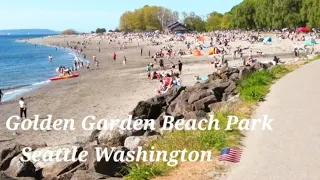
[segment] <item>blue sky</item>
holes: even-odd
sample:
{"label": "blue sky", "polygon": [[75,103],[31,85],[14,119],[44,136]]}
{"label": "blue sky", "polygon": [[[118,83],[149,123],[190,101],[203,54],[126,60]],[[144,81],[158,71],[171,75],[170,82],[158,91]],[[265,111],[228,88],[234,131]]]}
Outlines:
{"label": "blue sky", "polygon": [[109,29],[113,29],[119,25],[120,15],[124,12],[130,10],[130,11],[144,6],[145,5],[156,5],[161,6],[180,12],[194,12],[198,15],[206,15],[213,11],[217,11],[223,13],[228,11],[235,5],[241,2],[243,0],[227,0],[223,1],[219,0],[204,0],[200,1],[180,0],[158,0],[154,1],[146,0],[117,0],[113,1],[109,0],[40,0],[1,0],[0,11],[0,29],[20,29],[39,28],[57,30],[62,30],[72,28],[82,32],[87,32],[94,30],[98,27]]}

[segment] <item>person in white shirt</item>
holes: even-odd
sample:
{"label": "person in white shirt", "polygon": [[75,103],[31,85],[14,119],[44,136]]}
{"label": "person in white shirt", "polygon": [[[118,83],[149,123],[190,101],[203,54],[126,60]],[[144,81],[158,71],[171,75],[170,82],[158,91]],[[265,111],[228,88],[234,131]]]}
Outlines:
{"label": "person in white shirt", "polygon": [[26,119],[27,117],[27,105],[24,100],[24,98],[20,98],[19,102],[20,110],[20,117],[22,120],[23,116],[23,114]]}

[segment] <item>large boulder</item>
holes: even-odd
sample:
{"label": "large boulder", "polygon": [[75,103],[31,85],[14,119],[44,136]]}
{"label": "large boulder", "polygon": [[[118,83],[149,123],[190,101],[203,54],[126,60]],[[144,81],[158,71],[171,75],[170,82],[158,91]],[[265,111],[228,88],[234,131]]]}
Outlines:
{"label": "large boulder", "polygon": [[214,93],[211,91],[206,90],[208,89],[203,89],[202,91],[201,89],[198,91],[196,91],[190,94],[188,101],[189,104],[193,104],[194,102],[199,100],[205,97],[212,95]]}
{"label": "large boulder", "polygon": [[124,147],[132,151],[136,151],[139,146],[144,147],[146,147],[150,145],[150,142],[160,137],[156,135],[154,136],[131,136],[127,138],[126,139],[124,145]]}
{"label": "large boulder", "polygon": [[[132,129],[133,130],[123,129],[121,127],[121,121],[115,121],[112,123],[108,123],[105,125],[103,131],[102,129],[98,135],[97,140],[99,144],[104,145],[111,147],[123,146],[121,145],[123,145],[126,138],[130,136],[136,136],[143,135],[145,131],[143,128],[143,124],[141,127],[141,130],[133,129],[133,122],[129,125]],[[112,128],[111,126],[112,124]]]}
{"label": "large boulder", "polygon": [[217,97],[216,99],[215,95],[211,95],[211,96],[206,97],[197,101],[193,104],[193,110],[197,111],[202,110],[208,110],[208,105],[212,104],[213,103],[217,102]]}
{"label": "large boulder", "polygon": [[166,105],[168,105],[177,98],[180,94],[185,88],[186,87],[179,87],[175,86],[171,88],[165,93]]}
{"label": "large boulder", "polygon": [[101,180],[108,179],[109,177],[109,176],[94,172],[91,172],[87,170],[79,170],[75,172],[71,179],[72,180]]}
{"label": "large boulder", "polygon": [[1,172],[0,173],[0,179],[3,180],[17,180],[13,178],[6,175],[5,173]]}
{"label": "large boulder", "polygon": [[238,82],[239,80],[239,73],[234,73],[230,75],[229,78],[231,81]]}
{"label": "large boulder", "polygon": [[11,177],[31,177],[35,178],[36,176],[36,169],[33,163],[29,161],[27,162],[23,162],[20,160],[22,157],[21,153],[20,155],[19,155],[15,157],[11,160],[9,168],[5,171],[5,174]]}
{"label": "large boulder", "polygon": [[[112,149],[106,146],[97,145],[91,145],[89,144],[83,149],[88,152],[88,158],[86,162],[85,163],[86,169],[92,172],[96,172],[105,175],[110,176],[114,176],[119,173],[121,172],[123,166],[123,162],[115,162],[114,159],[114,153],[119,150],[120,151],[124,151],[123,149],[119,149],[112,151]],[[97,151],[103,151],[105,150],[109,152],[107,153],[112,153],[109,155],[110,159],[104,155],[105,156],[102,156],[101,160],[99,160],[97,155]]]}
{"label": "large boulder", "polygon": [[250,68],[243,66],[239,68],[239,79],[243,79],[245,76],[249,75],[252,71],[251,72]]}
{"label": "large boulder", "polygon": [[[39,148],[29,152],[26,152],[24,155],[29,158],[36,155],[41,157],[36,161],[33,159],[31,159],[32,165],[33,163],[35,167],[37,172],[41,173],[36,175],[41,177],[49,179],[60,175],[75,167],[80,164],[77,158],[78,153],[82,151],[84,149],[78,145],[63,145],[59,146],[56,146]],[[50,158],[54,158],[53,161],[46,161],[48,160],[45,160]],[[55,158],[57,157],[63,161],[56,161]],[[71,161],[72,160],[71,159],[74,155],[75,161]],[[70,161],[66,161],[63,159],[66,159],[71,160]]]}
{"label": "large boulder", "polygon": [[221,101],[222,101],[223,97],[224,92],[225,94],[225,89],[227,89],[229,87],[230,83],[230,81],[225,82],[221,81],[222,82],[216,83],[211,87],[211,88],[213,92],[213,93],[216,98],[218,102]]}
{"label": "large boulder", "polygon": [[189,103],[184,101],[180,101],[182,102],[179,102],[176,104],[174,112],[170,115],[175,116],[177,116],[188,113],[189,112],[193,110],[192,105]]}
{"label": "large boulder", "polygon": [[209,75],[208,74],[208,79],[212,81],[216,80],[221,79],[221,76],[217,73],[215,72],[213,73]]}
{"label": "large boulder", "polygon": [[236,89],[237,87],[235,82],[231,81],[229,86],[225,89],[225,93],[228,95],[226,96],[235,95],[237,94]]}
{"label": "large boulder", "polygon": [[22,150],[25,146],[19,144],[11,143],[7,143],[0,146],[0,170],[6,170],[9,166],[12,159],[16,156],[21,153]]}
{"label": "large boulder", "polygon": [[157,101],[156,98],[162,98],[160,99],[165,100],[164,98],[164,96],[157,96],[153,98],[146,101],[140,101],[136,107],[134,109],[131,114],[132,114],[134,119],[155,119],[162,113],[163,109],[163,108],[166,104],[165,101],[164,102],[160,101]]}

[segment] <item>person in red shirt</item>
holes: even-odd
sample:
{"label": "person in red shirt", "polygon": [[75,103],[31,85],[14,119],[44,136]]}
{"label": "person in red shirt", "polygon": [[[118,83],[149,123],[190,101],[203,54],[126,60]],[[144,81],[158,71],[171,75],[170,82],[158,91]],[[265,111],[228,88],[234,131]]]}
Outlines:
{"label": "person in red shirt", "polygon": [[116,53],[113,53],[113,60],[116,60]]}

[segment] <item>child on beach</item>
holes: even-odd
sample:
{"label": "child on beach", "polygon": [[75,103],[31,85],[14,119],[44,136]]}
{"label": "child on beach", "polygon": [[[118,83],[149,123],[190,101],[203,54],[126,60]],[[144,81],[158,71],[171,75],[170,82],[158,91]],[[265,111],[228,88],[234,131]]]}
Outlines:
{"label": "child on beach", "polygon": [[148,63],[146,68],[147,74],[147,76],[150,80],[151,76],[151,68],[149,64]]}

